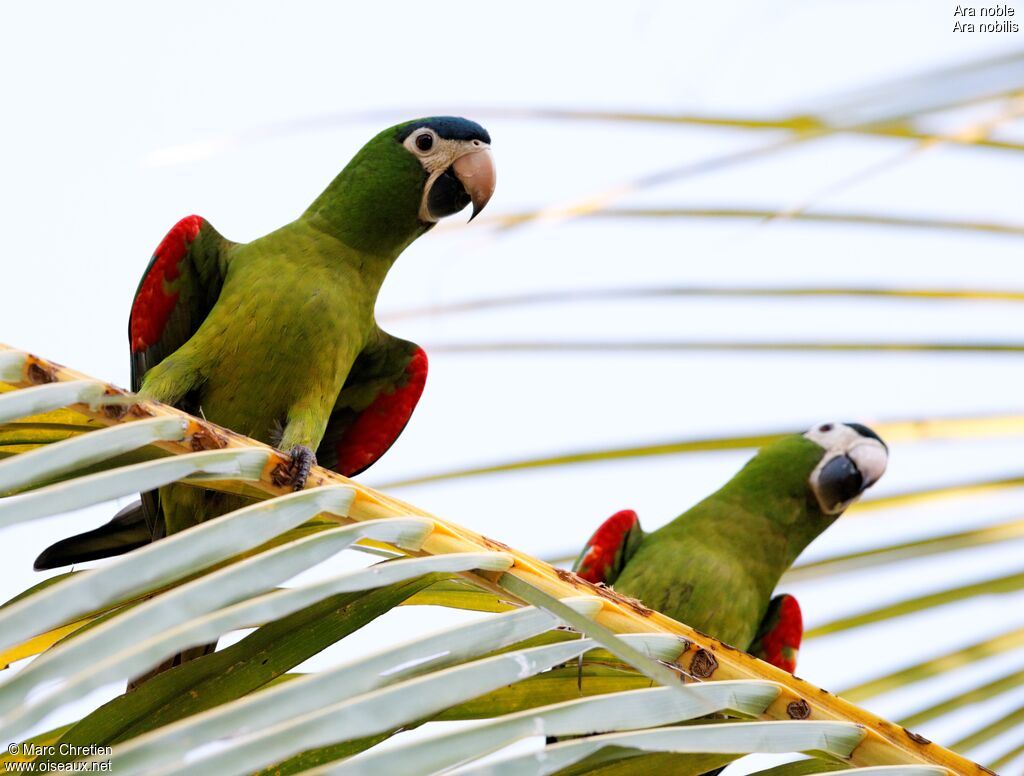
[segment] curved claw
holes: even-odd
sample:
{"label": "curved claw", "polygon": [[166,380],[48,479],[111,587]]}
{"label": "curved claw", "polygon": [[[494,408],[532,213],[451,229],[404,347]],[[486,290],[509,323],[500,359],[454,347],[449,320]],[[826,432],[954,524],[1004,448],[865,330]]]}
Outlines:
{"label": "curved claw", "polygon": [[309,474],[312,468],[317,462],[315,454],[310,448],[302,445],[296,445],[290,449],[290,462],[287,466],[282,461],[271,474],[272,483],[280,487],[291,486],[293,490],[298,491],[304,488]]}
{"label": "curved claw", "polygon": [[303,445],[296,445],[290,450],[291,460],[291,465],[289,469],[289,473],[292,478],[292,486],[294,491],[302,490],[305,486],[307,479],[312,467],[317,463],[315,454],[313,450]]}

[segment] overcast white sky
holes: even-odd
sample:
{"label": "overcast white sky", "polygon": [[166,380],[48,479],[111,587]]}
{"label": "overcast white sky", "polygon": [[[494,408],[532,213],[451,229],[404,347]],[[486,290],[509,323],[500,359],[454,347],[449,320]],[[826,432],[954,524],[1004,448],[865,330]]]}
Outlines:
{"label": "overcast white sky", "polygon": [[[921,72],[1021,49],[1024,34],[952,34],[952,4],[930,0],[790,2],[504,3],[500,4],[185,2],[163,7],[133,3],[8,3],[0,7],[1,209],[5,230],[0,339],[121,384],[129,382],[125,324],[132,294],[155,243],[180,216],[199,212],[232,240],[250,240],[297,216],[372,133],[405,117],[458,112],[479,119],[492,133],[500,181],[486,216],[571,203],[648,174],[778,142],[782,134],[703,127],[541,120],[498,111],[523,108],[581,108],[760,118],[819,112],[842,119],[913,95],[931,98],[954,88],[946,79],[871,99],[867,88]],[[373,485],[448,469],[577,450],[724,434],[803,428],[821,419],[882,419],[1022,412],[1020,355],[656,353],[443,353],[434,348],[427,391],[401,441],[362,479]],[[777,221],[555,219],[502,233],[484,223],[435,231],[407,250],[387,281],[378,306],[382,319],[401,310],[518,292],[688,285],[748,286],[959,287],[1021,290],[1021,237]],[[403,318],[387,327],[425,345],[492,341],[775,340],[1020,342],[1023,317],[1020,303],[711,299],[588,302]],[[1022,154],[942,145],[915,153],[903,142],[846,135],[813,142],[625,196],[622,206],[815,210],[974,220],[1022,226]],[[543,557],[576,550],[604,516],[634,506],[648,527],[665,522],[725,481],[751,453],[747,451],[644,459],[397,488],[397,496]],[[1020,594],[944,607],[899,628],[883,626],[806,644],[798,673],[833,690],[1024,622]],[[878,573],[795,587],[810,625],[922,591],[1021,570],[1021,542]],[[811,548],[815,556],[1020,517],[1024,493],[1016,492],[845,519]],[[948,482],[1021,473],[1024,439],[1012,437],[896,445],[877,495]],[[5,598],[31,583],[30,558],[54,538],[105,520],[106,507],[6,532],[1,576]],[[437,622],[435,613],[407,609],[312,661],[311,668]],[[972,720],[938,721],[921,732],[945,742],[1024,703],[1020,690],[990,701]],[[895,717],[949,691],[949,682],[866,704]],[[962,131],[1005,107],[985,105],[929,118],[932,131]],[[977,664],[956,678],[968,687],[1024,664],[1024,652]],[[1024,141],[1024,121],[998,125],[1002,139]],[[1002,738],[978,757],[1010,748]]]}

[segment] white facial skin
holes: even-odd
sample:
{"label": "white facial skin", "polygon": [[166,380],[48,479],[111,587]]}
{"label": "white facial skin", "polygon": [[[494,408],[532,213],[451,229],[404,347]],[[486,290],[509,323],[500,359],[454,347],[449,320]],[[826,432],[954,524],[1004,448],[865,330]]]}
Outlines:
{"label": "white facial skin", "polygon": [[428,174],[418,218],[429,224],[438,220],[429,213],[428,196],[434,181],[453,165],[455,173],[471,198],[476,213],[482,208],[493,193],[495,185],[494,165],[488,144],[478,139],[468,140],[451,140],[442,138],[432,129],[425,127],[414,131],[402,143],[420,162]]}
{"label": "white facial skin", "polygon": [[809,482],[823,512],[827,514],[839,514],[856,501],[857,497],[836,505],[824,505],[819,494],[818,484],[821,471],[831,461],[839,456],[845,455],[851,459],[863,477],[863,490],[876,483],[886,470],[888,454],[884,445],[876,439],[864,436],[855,429],[843,423],[823,423],[813,427],[803,435],[825,449],[825,454],[810,476]]}

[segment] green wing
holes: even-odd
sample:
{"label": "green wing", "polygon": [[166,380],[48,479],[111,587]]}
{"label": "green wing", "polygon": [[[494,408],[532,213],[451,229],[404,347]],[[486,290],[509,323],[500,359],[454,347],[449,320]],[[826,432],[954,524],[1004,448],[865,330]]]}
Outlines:
{"label": "green wing", "polygon": [[226,240],[201,217],[193,215],[181,220],[171,229],[158,246],[140,282],[133,301],[129,323],[132,391],[139,390],[146,372],[182,346],[193,336],[214,305],[221,291],[227,266],[227,251],[234,244]]}
{"label": "green wing", "polygon": [[749,649],[750,654],[791,673],[795,670],[797,658],[803,634],[802,615],[798,602],[792,595],[780,594],[771,600],[754,640]]}
{"label": "green wing", "polygon": [[578,576],[591,582],[612,585],[636,550],[644,536],[636,512],[632,510],[621,510],[610,517],[596,530],[582,550],[573,567]]}
{"label": "green wing", "polygon": [[374,336],[355,361],[335,404],[322,440],[316,452],[318,463],[347,476],[354,476],[369,467],[387,451],[405,428],[423,391],[428,369],[426,353],[416,344],[390,335],[378,328]]}

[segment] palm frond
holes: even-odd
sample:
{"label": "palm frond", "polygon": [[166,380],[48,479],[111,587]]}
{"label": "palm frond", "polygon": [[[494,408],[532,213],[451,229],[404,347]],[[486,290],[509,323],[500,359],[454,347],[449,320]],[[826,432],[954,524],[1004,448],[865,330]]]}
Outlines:
{"label": "palm frond", "polygon": [[460,342],[438,342],[431,345],[432,352],[459,354],[470,354],[508,352],[529,353],[629,353],[719,352],[873,353],[1009,354],[1024,353],[1024,343],[995,341],[934,342],[920,341],[793,341],[789,340],[767,341],[691,340],[606,340],[600,341],[574,340],[509,340],[505,341]]}
{"label": "palm frond", "polygon": [[985,288],[969,289],[937,288],[829,287],[779,287],[687,286],[653,287],[582,289],[569,289],[471,299],[419,308],[407,308],[380,315],[383,320],[394,320],[451,315],[508,308],[608,301],[718,297],[725,298],[826,298],[842,297],[900,301],[936,301],[1024,302],[1024,290]]}
{"label": "palm frond", "polygon": [[845,698],[858,702],[882,693],[901,688],[909,684],[925,680],[973,663],[984,658],[1004,653],[1024,646],[1024,629],[1016,629],[982,640],[965,647],[958,648],[947,653],[901,669],[886,675],[840,690],[840,694]]}
{"label": "palm frond", "polygon": [[903,542],[856,552],[833,556],[796,565],[785,574],[783,580],[788,583],[804,581],[836,574],[849,573],[901,562],[912,559],[921,558],[1017,539],[1024,537],[1024,520],[1016,520],[966,531],[929,537],[909,542]]}
{"label": "palm frond", "polygon": [[902,718],[897,723],[909,727],[917,727],[929,721],[940,717],[957,710],[988,699],[1020,686],[1024,685],[1024,671],[1016,671],[966,691],[958,693],[932,706]]}
{"label": "palm frond", "polygon": [[587,207],[579,205],[559,211],[550,208],[499,215],[481,220],[500,228],[508,228],[545,218],[561,215],[593,219],[701,219],[763,221],[779,218],[818,224],[864,226],[988,234],[1012,237],[1024,236],[1024,225],[1017,224],[888,215],[879,213],[865,213],[777,210],[766,209],[717,207],[695,208]]}
{"label": "palm frond", "polygon": [[[755,449],[776,440],[793,429],[767,429],[760,433],[675,440],[610,448],[585,450],[428,474],[385,483],[382,487],[391,489],[455,479],[600,461],[730,450]],[[941,439],[962,439],[1024,435],[1024,415],[1012,414],[939,418],[916,418],[885,420],[873,423],[874,428],[892,442],[900,442]],[[944,485],[937,488],[926,488],[860,502],[854,509],[878,508],[924,500],[939,494],[948,495],[1014,487],[1024,483],[1024,478],[1011,477]]]}
{"label": "palm frond", "polygon": [[887,605],[871,611],[853,615],[827,622],[806,631],[804,637],[808,639],[819,637],[921,611],[931,608],[983,595],[1003,594],[1016,591],[1024,588],[1024,572],[981,581],[973,584],[951,587],[925,595]]}
{"label": "palm frond", "polygon": [[[498,717],[487,731],[460,740],[459,758],[471,761],[524,730],[599,733],[544,747],[544,768],[567,766],[613,748],[702,757],[689,763],[723,762],[750,752],[826,752],[855,766],[902,765],[907,773],[982,773],[979,767],[847,703],[606,589],[598,588],[507,546],[323,469],[315,469],[306,492],[290,495],[273,472],[286,461],[279,452],[162,405],[138,399],[39,358],[4,349],[0,351],[0,379],[19,389],[24,412],[40,411],[32,395],[42,383],[50,405],[63,382],[79,382],[72,409],[111,427],[129,426],[145,418],[176,418],[183,435],[151,441],[160,459],[71,479],[2,499],[0,510],[10,525],[106,498],[182,480],[215,489],[269,500],[91,570],[36,589],[2,609],[5,645],[60,624],[98,606],[125,602],[162,585],[168,590],[121,608],[58,642],[0,685],[0,723],[9,737],[28,733],[44,716],[103,684],[134,675],[175,652],[241,627],[266,623],[240,643],[182,666],[111,702],[62,734],[60,741],[80,740],[87,730],[105,726],[104,741],[111,741],[116,772],[162,773],[176,770],[187,755],[189,773],[243,773],[293,758],[305,751],[341,745],[349,753],[490,692],[603,649],[616,656],[624,669],[666,685],[633,697],[652,715],[632,722],[607,713],[608,701],[600,698],[531,710],[518,718]],[[351,595],[350,601],[423,579],[376,606],[393,606],[451,575],[520,607],[482,625],[458,627],[433,637],[445,649],[434,652],[421,640],[333,670],[295,678],[251,695],[252,688],[270,685],[287,661],[278,660],[274,672],[253,673],[255,652],[275,649],[267,639],[240,650],[247,640]],[[362,539],[384,544],[401,557],[297,587],[273,589],[299,572]],[[319,511],[318,519],[337,524],[257,552],[273,534],[294,530]],[[77,467],[76,454],[94,461],[100,449],[73,439],[55,444],[64,466]],[[684,722],[713,708],[730,712],[725,721],[648,729],[644,725]],[[245,654],[248,680],[230,686],[225,661]],[[531,645],[529,640],[564,622],[580,635]],[[528,757],[490,766],[509,773],[538,764]],[[182,680],[216,682],[201,692],[181,694]],[[25,469],[8,480],[14,489],[35,474]],[[214,741],[218,746],[187,750],[183,742]],[[292,658],[298,651],[298,639],[287,642]],[[318,642],[319,649],[338,638],[331,634]]]}

